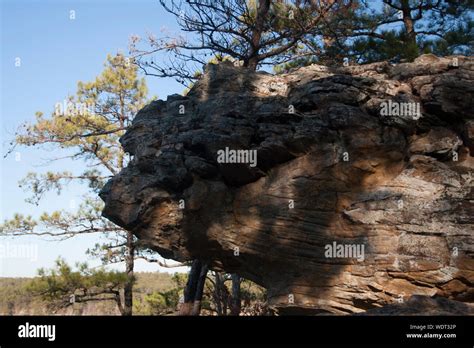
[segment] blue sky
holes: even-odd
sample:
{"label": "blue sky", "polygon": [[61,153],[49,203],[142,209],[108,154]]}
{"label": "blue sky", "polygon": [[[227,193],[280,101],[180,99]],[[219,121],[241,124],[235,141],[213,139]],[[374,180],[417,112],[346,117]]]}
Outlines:
{"label": "blue sky", "polygon": [[[101,72],[107,53],[128,52],[128,39],[133,34],[144,36],[151,32],[158,35],[163,27],[176,31],[175,19],[163,11],[157,0],[54,0],[1,0],[1,67],[0,120],[2,155],[5,154],[18,126],[26,121],[33,121],[35,112],[41,111],[48,115],[53,111],[54,105],[75,92],[77,81],[90,81]],[[51,149],[23,148],[16,149],[19,155],[14,153],[1,161],[1,184],[0,221],[10,218],[17,212],[35,217],[46,211],[51,211],[63,208],[72,209],[74,203],[79,204],[82,194],[87,191],[79,185],[71,185],[59,196],[55,193],[49,193],[37,207],[25,202],[29,194],[18,187],[18,181],[30,171],[67,170],[78,173],[85,164],[80,161],[63,160],[53,164],[45,165],[46,159],[66,154],[54,153]],[[31,250],[29,257],[0,257],[0,276],[34,276],[38,267],[51,267],[55,259],[60,256],[71,262],[88,260],[85,250],[97,243],[97,236],[79,237],[61,242],[53,242],[31,237],[11,238],[0,238],[0,246],[13,253],[21,247]],[[166,80],[148,77],[147,81],[150,93],[166,99],[166,95],[183,92],[183,87],[172,80]],[[159,267],[138,261],[137,271],[155,271]],[[15,66],[16,58],[21,58],[21,66]],[[75,12],[75,19],[70,19],[71,10]],[[99,265],[97,261],[92,260],[90,265]]]}

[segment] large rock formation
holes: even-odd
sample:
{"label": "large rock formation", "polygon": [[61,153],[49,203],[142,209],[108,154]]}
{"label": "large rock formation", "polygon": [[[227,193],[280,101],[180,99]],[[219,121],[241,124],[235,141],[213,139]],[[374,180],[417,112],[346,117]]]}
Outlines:
{"label": "large rock formation", "polygon": [[[385,62],[367,65],[335,68],[313,65],[282,75],[252,72],[225,63],[208,66],[205,74],[186,96],[175,95],[153,102],[138,113],[132,125],[120,142],[132,158],[130,165],[107,184],[100,195],[105,201],[104,216],[134,233],[144,243],[165,257],[181,261],[198,258],[209,261],[212,269],[237,273],[267,288],[270,303],[283,313],[355,313],[408,299],[411,295],[440,296],[463,302],[474,302],[474,176],[474,59],[463,57],[439,58],[426,54],[414,62],[395,65]],[[257,150],[257,163],[228,163],[217,160],[225,148],[229,150]],[[240,160],[250,161],[252,153],[243,151]]]}

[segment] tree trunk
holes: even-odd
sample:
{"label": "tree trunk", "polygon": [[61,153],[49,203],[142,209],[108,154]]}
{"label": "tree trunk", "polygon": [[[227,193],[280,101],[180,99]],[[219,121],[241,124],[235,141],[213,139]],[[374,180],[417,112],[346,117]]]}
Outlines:
{"label": "tree trunk", "polygon": [[416,46],[416,37],[417,35],[415,31],[414,22],[411,13],[410,5],[408,0],[402,0],[401,3],[402,10],[403,16],[403,21],[408,38],[408,43],[414,47]]}
{"label": "tree trunk", "polygon": [[258,0],[258,6],[256,10],[255,24],[252,31],[251,38],[251,45],[250,50],[248,53],[248,59],[244,59],[244,66],[254,71],[256,70],[259,62],[258,52],[260,51],[261,39],[265,29],[265,22],[267,18],[270,8],[271,0]]}
{"label": "tree trunk", "polygon": [[251,70],[256,72],[259,61],[258,58],[258,57],[254,56],[249,59],[247,63],[244,63],[244,67],[246,67]]}
{"label": "tree trunk", "polygon": [[240,291],[241,281],[240,276],[237,274],[233,273],[232,275],[231,273],[232,285],[232,296],[231,311],[231,315],[235,316],[239,316],[240,315],[241,307],[241,295]]}
{"label": "tree trunk", "polygon": [[213,296],[216,308],[217,314],[218,316],[222,316],[226,314],[223,310],[223,299],[222,301],[223,285],[222,278],[219,272],[215,272],[215,285],[214,292]]}
{"label": "tree trunk", "polygon": [[118,291],[114,293],[115,299],[116,302],[121,315],[125,315],[124,308],[122,304],[121,296],[120,291]]}
{"label": "tree trunk", "polygon": [[193,307],[192,315],[199,315],[201,310],[201,305],[203,294],[204,287],[207,275],[208,270],[208,266],[206,262],[201,265],[201,270],[199,276],[197,284]]}
{"label": "tree trunk", "polygon": [[193,261],[190,271],[189,270],[188,278],[184,292],[184,301],[181,306],[180,311],[180,315],[191,315],[194,302],[194,298],[196,291],[197,283],[201,268],[201,262],[197,259]]}
{"label": "tree trunk", "polygon": [[199,315],[200,311],[204,285],[208,269],[208,265],[197,259],[193,261],[189,274],[186,286],[184,290],[184,301],[180,309],[180,315]]}
{"label": "tree trunk", "polygon": [[133,309],[133,297],[134,275],[134,260],[135,248],[134,244],[133,235],[131,232],[127,231],[127,252],[125,256],[126,269],[127,281],[124,287],[124,305],[123,316],[131,316]]}

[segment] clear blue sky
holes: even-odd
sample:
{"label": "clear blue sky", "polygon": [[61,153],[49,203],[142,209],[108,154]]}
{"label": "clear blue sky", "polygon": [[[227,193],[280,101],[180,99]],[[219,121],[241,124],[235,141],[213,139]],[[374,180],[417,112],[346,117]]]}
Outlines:
{"label": "clear blue sky", "polygon": [[[26,121],[32,121],[36,111],[43,111],[47,116],[53,111],[55,103],[60,102],[69,94],[74,94],[78,80],[89,81],[101,72],[107,54],[121,51],[128,54],[128,39],[133,34],[144,36],[151,32],[158,35],[163,27],[176,31],[175,19],[163,11],[157,0],[1,0],[1,64],[0,119],[2,155],[7,151],[8,145],[19,125]],[[24,201],[28,194],[18,187],[18,181],[30,171],[67,170],[78,173],[85,163],[68,160],[45,166],[45,159],[65,154],[52,153],[51,149],[19,148],[21,159],[17,162],[14,154],[1,161],[1,184],[0,221],[10,218],[17,212],[36,217],[43,212],[65,208],[69,209],[72,199],[79,203],[82,195],[87,190],[79,185],[72,185],[59,196],[54,193],[48,194],[37,207]],[[97,242],[97,236],[75,238],[62,242],[53,242],[31,237],[11,238],[0,238],[0,245],[11,251],[20,244],[32,249],[30,258],[0,258],[0,276],[34,276],[38,267],[50,267],[59,255],[72,263],[87,260],[85,250]],[[172,80],[161,80],[149,77],[147,81],[151,95],[158,95],[161,99],[170,94],[182,92],[183,88]],[[138,262],[137,271],[156,271],[158,266]],[[14,66],[16,57],[21,58],[21,67]],[[70,20],[70,11],[75,11],[75,20]],[[98,265],[97,261],[91,260],[91,265]]]}

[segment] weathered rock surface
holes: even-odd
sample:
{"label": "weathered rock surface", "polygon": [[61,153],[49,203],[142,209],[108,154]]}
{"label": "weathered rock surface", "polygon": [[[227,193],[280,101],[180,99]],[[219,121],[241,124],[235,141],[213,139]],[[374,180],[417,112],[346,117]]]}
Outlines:
{"label": "weathered rock surface", "polygon": [[461,315],[474,315],[474,308],[472,304],[465,303],[440,297],[432,298],[426,296],[414,295],[405,302],[387,305],[383,307],[369,310],[359,315],[426,315],[430,316]]}
{"label": "weathered rock surface", "polygon": [[[138,238],[165,257],[181,261],[198,258],[209,261],[213,269],[235,272],[267,288],[270,303],[284,313],[357,313],[408,299],[412,295],[439,296],[463,302],[474,302],[474,158],[474,59],[463,57],[437,58],[433,56],[422,56],[412,63],[392,65],[386,62],[335,69],[314,65],[283,75],[250,72],[229,64],[209,65],[204,76],[186,96],[171,95],[167,101],[155,101],[139,112],[130,128],[121,140],[124,149],[133,156],[130,164],[104,187],[101,196],[105,202],[104,216],[135,233]],[[257,165],[217,163],[217,151],[227,148],[257,150]],[[421,115],[381,111],[389,100],[392,105],[420,104]],[[359,247],[363,254],[328,257],[327,251],[333,244]]]}

